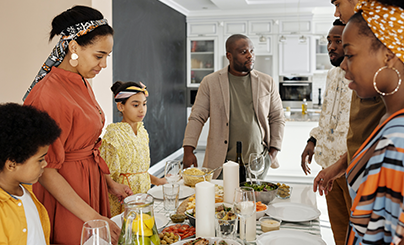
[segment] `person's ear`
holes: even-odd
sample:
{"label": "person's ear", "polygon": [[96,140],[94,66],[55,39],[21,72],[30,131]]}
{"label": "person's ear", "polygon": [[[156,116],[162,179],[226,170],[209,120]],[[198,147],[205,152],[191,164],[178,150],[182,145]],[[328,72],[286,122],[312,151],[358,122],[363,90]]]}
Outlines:
{"label": "person's ear", "polygon": [[386,66],[389,67],[393,67],[399,59],[392,51],[386,48],[385,57],[384,61]]}
{"label": "person's ear", "polygon": [[230,52],[226,52],[226,57],[229,61],[229,63],[232,59],[232,54]]}
{"label": "person's ear", "polygon": [[124,110],[124,106],[120,101],[118,104],[117,102],[117,107],[120,112],[122,112]]}
{"label": "person's ear", "polygon": [[8,171],[12,172],[16,170],[17,164],[15,161],[10,161],[12,160],[7,159],[5,163],[4,170],[8,170]]}
{"label": "person's ear", "polygon": [[77,53],[78,46],[79,46],[77,42],[74,40],[73,40],[69,42],[68,48],[70,52],[71,53]]}

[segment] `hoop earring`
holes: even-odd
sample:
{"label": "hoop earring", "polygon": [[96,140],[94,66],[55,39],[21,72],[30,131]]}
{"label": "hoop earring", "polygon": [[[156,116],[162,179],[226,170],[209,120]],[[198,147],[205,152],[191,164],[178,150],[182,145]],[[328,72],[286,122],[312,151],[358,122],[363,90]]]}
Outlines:
{"label": "hoop earring", "polygon": [[71,56],[71,60],[70,58],[69,62],[72,67],[76,67],[78,64],[78,60],[79,56],[75,53],[72,53]]}
{"label": "hoop earring", "polygon": [[[392,67],[384,66],[385,67],[381,67],[375,74],[373,80],[373,84],[374,88],[380,95],[384,96],[391,95],[397,92],[401,84],[401,77],[400,73],[396,68]],[[380,71],[385,70],[383,69],[389,68],[396,72],[396,73],[398,77],[398,82],[397,86],[392,92],[386,93],[382,92],[377,88],[376,81],[378,75]]]}

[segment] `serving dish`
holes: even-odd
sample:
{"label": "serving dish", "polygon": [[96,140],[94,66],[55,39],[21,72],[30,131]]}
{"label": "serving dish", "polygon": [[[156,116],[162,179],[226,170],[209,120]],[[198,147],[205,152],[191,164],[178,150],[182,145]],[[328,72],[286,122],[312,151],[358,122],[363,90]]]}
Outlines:
{"label": "serving dish", "polygon": [[[242,243],[240,241],[231,239],[225,239],[217,237],[209,237],[204,239],[210,240],[209,241],[210,244],[213,244],[214,242],[218,242],[217,243],[223,240],[224,241],[229,245],[242,245]],[[194,240],[195,238],[191,239],[186,239],[179,241],[177,243],[171,244],[174,245],[181,245],[187,242]]]}
{"label": "serving dish", "polygon": [[[195,193],[195,189],[191,188],[187,186],[180,185],[180,188],[179,199],[183,199],[193,195]],[[161,184],[160,186],[156,186],[150,189],[149,189],[147,193],[153,196],[154,198],[163,200],[163,192]]]}
{"label": "serving dish", "polygon": [[[264,204],[268,205],[270,203],[275,199],[277,191],[278,186],[274,183],[270,182],[262,181],[257,180],[259,181],[253,181],[252,180],[252,184],[256,184],[260,185],[261,184],[265,184],[269,185],[273,188],[275,188],[273,190],[261,191],[255,191],[256,202],[260,201]],[[250,181],[246,182],[243,182],[239,185],[241,186],[245,186],[245,184],[249,184],[248,185],[251,183]]]}
{"label": "serving dish", "polygon": [[[211,170],[213,169],[203,167],[201,168],[197,168],[191,167],[193,168],[188,168],[183,170],[182,172],[182,176],[184,181],[184,184],[191,187],[195,187],[196,184],[203,181],[211,181],[214,173],[215,172]],[[201,170],[201,174],[196,174],[192,172],[200,172]],[[203,175],[202,173],[203,171]]]}

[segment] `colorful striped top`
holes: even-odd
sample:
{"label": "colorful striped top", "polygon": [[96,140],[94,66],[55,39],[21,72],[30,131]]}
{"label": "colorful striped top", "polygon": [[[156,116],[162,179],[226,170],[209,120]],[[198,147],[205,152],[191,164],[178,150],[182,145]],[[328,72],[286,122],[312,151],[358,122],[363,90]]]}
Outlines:
{"label": "colorful striped top", "polygon": [[356,153],[346,172],[348,185],[351,197],[353,201],[351,210],[350,225],[346,244],[398,244],[404,233],[404,214],[403,205],[404,183],[404,168],[403,164],[404,156],[404,108],[391,116],[387,120],[377,127]]}

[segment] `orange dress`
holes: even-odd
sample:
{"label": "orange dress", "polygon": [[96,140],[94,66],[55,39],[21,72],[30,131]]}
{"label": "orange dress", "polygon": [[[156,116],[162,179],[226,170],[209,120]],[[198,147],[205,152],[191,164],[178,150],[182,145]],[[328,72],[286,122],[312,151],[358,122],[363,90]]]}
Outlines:
{"label": "orange dress", "polygon": [[[110,211],[107,186],[104,174],[110,174],[107,165],[99,155],[98,147],[102,144],[99,139],[104,123],[104,115],[96,100],[91,87],[88,82],[79,75],[53,66],[51,72],[34,87],[25,101],[24,105],[32,105],[37,108],[46,111],[58,124],[62,131],[61,135],[50,147],[46,159],[49,168],[56,168],[81,198],[95,210],[104,216],[110,217]],[[51,225],[50,243],[72,245],[80,244],[80,239],[83,222],[60,204],[42,185],[37,182],[34,186],[34,192],[38,199],[48,211]]]}

